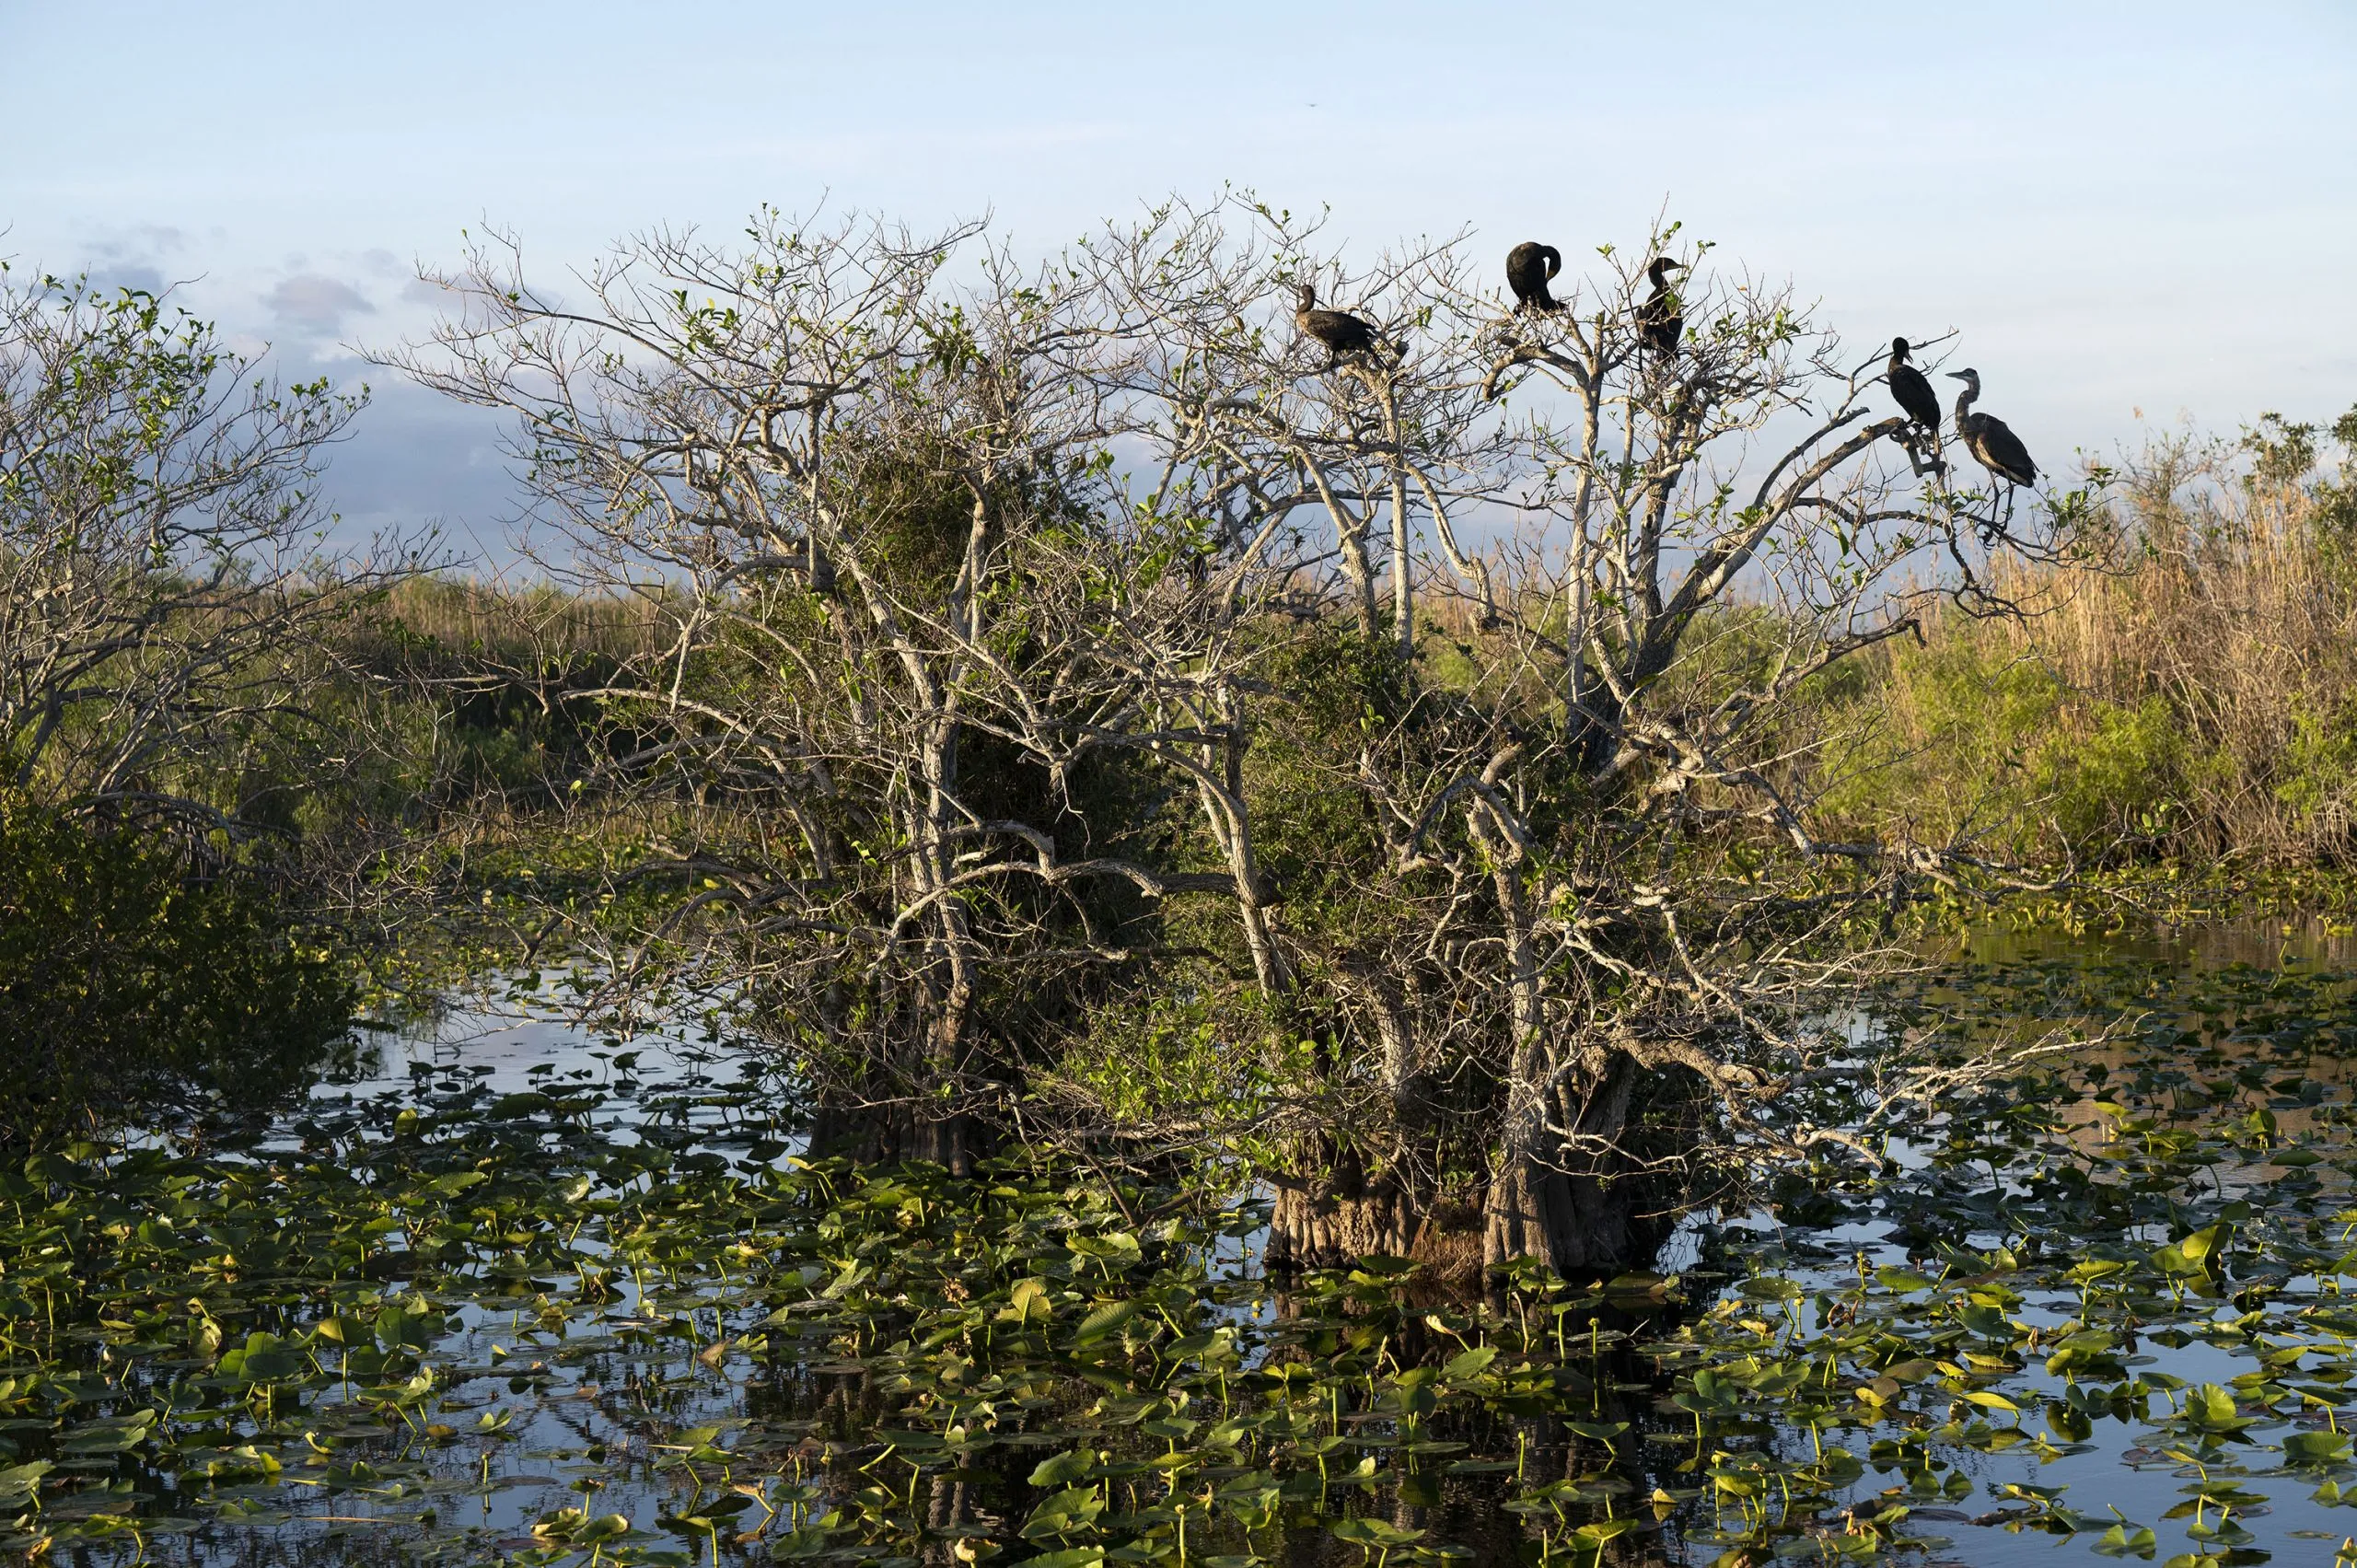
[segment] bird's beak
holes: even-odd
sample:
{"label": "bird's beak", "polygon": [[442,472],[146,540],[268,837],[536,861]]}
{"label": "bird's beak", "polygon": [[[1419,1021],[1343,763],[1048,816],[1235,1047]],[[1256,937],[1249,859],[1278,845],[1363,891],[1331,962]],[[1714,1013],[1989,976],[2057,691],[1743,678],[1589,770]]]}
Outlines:
{"label": "bird's beak", "polygon": [[1962,373],[1945,373],[1948,378],[1962,380],[1969,379]]}

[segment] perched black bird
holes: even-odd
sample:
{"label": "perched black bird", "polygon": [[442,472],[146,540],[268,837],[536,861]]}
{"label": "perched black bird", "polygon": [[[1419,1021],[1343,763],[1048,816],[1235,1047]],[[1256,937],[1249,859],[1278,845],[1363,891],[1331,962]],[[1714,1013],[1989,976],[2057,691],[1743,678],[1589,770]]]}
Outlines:
{"label": "perched black bird", "polygon": [[2015,485],[2033,485],[2038,471],[2026,447],[2003,421],[1991,414],[1971,412],[1970,405],[1980,398],[1981,389],[1978,371],[1969,367],[1950,376],[1968,383],[1956,403],[1955,421],[1957,433],[1976,459],[1994,476]]}
{"label": "perched black bird", "polygon": [[1362,319],[1346,312],[1318,308],[1315,286],[1306,284],[1298,285],[1299,302],[1294,318],[1300,331],[1324,344],[1337,360],[1345,354],[1370,352],[1378,342],[1372,327]]}
{"label": "perched black bird", "polygon": [[1550,296],[1547,285],[1561,270],[1561,256],[1556,248],[1527,240],[1512,248],[1506,261],[1506,277],[1520,308],[1549,314],[1562,308]]}
{"label": "perched black bird", "polygon": [[1911,352],[1905,337],[1894,338],[1887,369],[1887,380],[1892,396],[1902,412],[1927,433],[1936,436],[1941,424],[1941,410],[1936,394],[1925,375],[1908,363]]}
{"label": "perched black bird", "polygon": [[1646,273],[1652,284],[1652,294],[1640,307],[1637,315],[1639,335],[1649,351],[1661,359],[1675,356],[1682,335],[1684,322],[1680,307],[1665,276],[1672,269],[1683,269],[1685,265],[1667,257],[1656,257],[1649,265]]}

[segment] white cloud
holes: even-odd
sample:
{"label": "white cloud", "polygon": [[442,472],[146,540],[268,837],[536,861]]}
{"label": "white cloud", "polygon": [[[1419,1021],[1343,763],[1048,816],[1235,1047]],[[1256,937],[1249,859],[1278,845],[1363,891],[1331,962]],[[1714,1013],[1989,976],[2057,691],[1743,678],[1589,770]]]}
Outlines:
{"label": "white cloud", "polygon": [[375,307],[353,286],[325,274],[304,273],[281,279],[261,300],[281,325],[311,334],[331,336],[340,333],[346,315],[374,313]]}

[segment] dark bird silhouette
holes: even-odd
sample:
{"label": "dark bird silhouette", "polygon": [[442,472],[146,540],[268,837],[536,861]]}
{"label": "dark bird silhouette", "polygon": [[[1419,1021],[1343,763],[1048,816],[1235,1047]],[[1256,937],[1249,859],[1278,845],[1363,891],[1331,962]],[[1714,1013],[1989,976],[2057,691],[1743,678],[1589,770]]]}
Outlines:
{"label": "dark bird silhouette", "polygon": [[1682,334],[1684,323],[1681,308],[1665,276],[1671,269],[1683,269],[1685,265],[1667,257],[1656,257],[1649,265],[1646,273],[1652,284],[1652,295],[1640,306],[1637,315],[1639,335],[1648,350],[1657,357],[1667,358],[1676,354]]}
{"label": "dark bird silhouette", "polygon": [[1941,410],[1937,396],[1924,374],[1908,363],[1911,352],[1905,337],[1894,338],[1887,369],[1887,380],[1892,396],[1902,412],[1927,433],[1936,436],[1941,424]]}
{"label": "dark bird silhouette", "polygon": [[1299,331],[1326,346],[1335,360],[1349,353],[1366,353],[1375,349],[1378,341],[1370,324],[1346,312],[1318,308],[1314,285],[1305,284],[1298,285],[1299,302],[1294,317]]}
{"label": "dark bird silhouette", "polygon": [[1561,256],[1556,248],[1527,240],[1512,248],[1506,261],[1506,277],[1520,308],[1549,314],[1561,308],[1560,303],[1551,297],[1547,284],[1561,271]]}
{"label": "dark bird silhouette", "polygon": [[1981,394],[1980,381],[1977,370],[1969,367],[1950,376],[1968,383],[1956,402],[1955,422],[1957,433],[1976,459],[1994,476],[2016,486],[2035,484],[2038,470],[2023,443],[2003,421],[1992,415],[1971,412],[1971,405]]}

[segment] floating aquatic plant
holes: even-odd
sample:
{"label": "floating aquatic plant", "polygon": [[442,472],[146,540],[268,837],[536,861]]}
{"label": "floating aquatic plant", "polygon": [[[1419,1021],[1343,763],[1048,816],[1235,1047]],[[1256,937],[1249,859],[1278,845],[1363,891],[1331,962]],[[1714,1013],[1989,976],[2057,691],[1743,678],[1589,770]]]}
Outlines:
{"label": "floating aquatic plant", "polygon": [[2328,1527],[2357,1493],[2346,1391],[2357,1370],[2357,1221],[2345,1069],[2357,1025],[2331,977],[2244,968],[2200,977],[2079,963],[1953,970],[1879,1005],[1888,1027],[2079,1028],[2098,1041],[1956,1104],[1878,1174],[1834,1167],[1779,1190],[1782,1211],[1695,1225],[1682,1271],[1571,1283],[1526,1267],[1485,1300],[1434,1293],[1402,1260],[1275,1282],[1248,1266],[1260,1208],[1016,1156],[961,1181],[936,1168],[798,1161],[758,1073],[655,1083],[609,1066],[546,1071],[505,1094],[462,1069],[367,1098],[319,1101],[262,1136],[206,1129],[138,1147],[73,1145],[0,1177],[0,1548],[84,1561],[672,1563],[721,1561],[1097,1562],[1864,1562],[1964,1551],[1978,1563],[2014,1538],[2071,1537],[2099,1556],[2246,1563]]}

